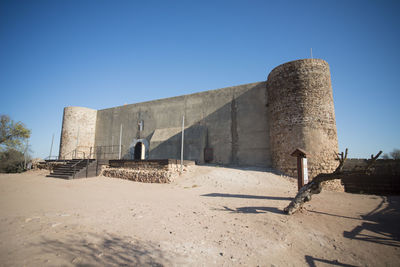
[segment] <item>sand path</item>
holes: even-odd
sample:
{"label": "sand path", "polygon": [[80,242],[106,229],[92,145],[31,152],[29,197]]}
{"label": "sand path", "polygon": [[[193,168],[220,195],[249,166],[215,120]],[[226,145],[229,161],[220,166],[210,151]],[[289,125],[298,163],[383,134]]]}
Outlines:
{"label": "sand path", "polygon": [[260,169],[250,168],[237,169],[208,166],[193,166],[172,184],[147,184],[112,178],[100,177],[76,180],[65,180],[45,177],[43,172],[30,172],[22,174],[0,174],[0,266],[11,266],[151,265],[156,266],[319,266],[397,266],[400,261],[400,198],[353,194],[325,191],[315,196],[302,212],[291,216],[282,214],[282,210],[296,193],[296,181]]}

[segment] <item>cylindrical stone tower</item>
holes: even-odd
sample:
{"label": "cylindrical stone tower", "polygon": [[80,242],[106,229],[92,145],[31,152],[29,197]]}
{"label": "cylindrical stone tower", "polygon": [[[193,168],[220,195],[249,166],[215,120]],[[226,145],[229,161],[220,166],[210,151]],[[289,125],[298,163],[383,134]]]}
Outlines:
{"label": "cylindrical stone tower", "polygon": [[297,147],[307,151],[308,168],[310,179],[319,173],[334,171],[338,164],[334,157],[338,151],[337,133],[329,65],[326,61],[319,59],[304,59],[289,62],[279,66],[272,70],[268,77],[267,86],[269,117],[270,127],[269,134],[273,167],[292,177],[297,175],[297,167],[296,158],[289,156]]}
{"label": "cylindrical stone tower", "polygon": [[97,110],[95,110],[83,107],[65,107],[64,110],[62,128],[60,145],[59,156],[60,159],[82,158],[83,156],[88,157],[91,151],[91,147],[94,147]]}

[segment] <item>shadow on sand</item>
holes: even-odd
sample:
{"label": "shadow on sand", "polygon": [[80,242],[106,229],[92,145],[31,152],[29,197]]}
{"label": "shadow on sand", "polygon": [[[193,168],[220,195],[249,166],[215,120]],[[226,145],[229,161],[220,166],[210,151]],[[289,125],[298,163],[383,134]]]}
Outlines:
{"label": "shadow on sand", "polygon": [[343,236],[347,238],[391,246],[400,247],[400,229],[398,223],[400,220],[400,196],[390,196],[388,197],[382,196],[382,201],[376,208],[369,213],[362,216],[362,219],[368,222],[362,222],[362,224],[357,226],[352,231],[344,231]]}
{"label": "shadow on sand", "polygon": [[306,254],[305,259],[306,261],[310,267],[316,267],[316,262],[323,263],[327,265],[337,266],[350,267],[355,267],[357,266],[353,265],[342,263],[336,260],[329,260],[317,258],[307,255]]}
{"label": "shadow on sand", "polygon": [[265,213],[269,212],[279,214],[284,214],[283,210],[279,209],[275,207],[244,207],[234,208],[234,209],[224,206],[223,209],[215,209],[213,210],[226,211],[233,213],[239,213],[256,214]]}
{"label": "shadow on sand", "polygon": [[257,199],[280,200],[285,200],[290,201],[294,198],[286,197],[282,197],[264,196],[250,195],[236,194],[218,193],[211,193],[207,194],[204,194],[200,196],[209,197],[221,197],[238,198]]}
{"label": "shadow on sand", "polygon": [[162,251],[153,244],[134,240],[129,237],[122,238],[112,234],[105,234],[81,233],[76,235],[68,237],[62,240],[50,239],[45,238],[38,244],[32,245],[39,245],[43,252],[58,256],[76,266],[162,266],[171,264],[164,256]]}
{"label": "shadow on sand", "polygon": [[389,246],[400,247],[400,229],[397,224],[400,220],[400,196],[381,196],[381,201],[377,207],[367,214],[361,216],[361,218],[350,217],[341,215],[309,210],[309,212],[317,213],[323,215],[338,217],[342,218],[362,221],[361,224],[350,231],[344,231],[342,235],[346,238],[376,243]]}
{"label": "shadow on sand", "polygon": [[[228,211],[234,213],[250,213],[254,214],[265,213],[269,212],[279,214],[284,214],[283,210],[275,207],[271,207],[251,206],[235,208],[234,209],[224,206],[223,209],[213,209],[215,210],[224,211]],[[294,198],[286,197],[265,196],[251,195],[236,194],[220,193],[211,193],[207,194],[204,194],[200,196],[207,197],[225,197],[232,198],[253,199],[279,200],[290,201]]]}

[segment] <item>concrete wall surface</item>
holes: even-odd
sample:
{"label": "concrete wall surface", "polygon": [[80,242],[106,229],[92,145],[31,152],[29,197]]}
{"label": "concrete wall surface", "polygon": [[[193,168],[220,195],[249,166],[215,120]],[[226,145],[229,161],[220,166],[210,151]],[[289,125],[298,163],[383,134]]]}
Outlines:
{"label": "concrete wall surface", "polygon": [[182,117],[185,117],[184,160],[194,160],[200,163],[204,163],[204,148],[213,148],[213,163],[241,165],[270,166],[271,162],[269,149],[267,111],[266,104],[266,86],[265,81],[187,95],[118,107],[98,111],[97,116],[95,146],[113,146],[118,149],[121,125],[122,125],[122,158],[132,158],[132,147],[134,140],[146,139],[149,145],[148,152],[148,159],[154,159],[167,158],[180,159]]}

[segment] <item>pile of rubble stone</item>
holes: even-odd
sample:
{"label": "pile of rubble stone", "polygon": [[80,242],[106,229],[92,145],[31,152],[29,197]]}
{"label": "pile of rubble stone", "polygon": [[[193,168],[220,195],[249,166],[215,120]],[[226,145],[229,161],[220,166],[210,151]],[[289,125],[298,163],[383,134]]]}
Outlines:
{"label": "pile of rubble stone", "polygon": [[142,169],[120,168],[107,167],[103,169],[102,174],[107,177],[118,178],[130,180],[139,182],[150,183],[171,183],[178,174],[178,172],[170,170],[156,169],[149,169],[151,168]]}

